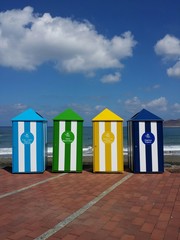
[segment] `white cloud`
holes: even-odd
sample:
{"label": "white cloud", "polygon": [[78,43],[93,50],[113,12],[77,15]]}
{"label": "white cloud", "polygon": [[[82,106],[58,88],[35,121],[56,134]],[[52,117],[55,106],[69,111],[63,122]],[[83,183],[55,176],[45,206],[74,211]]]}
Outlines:
{"label": "white cloud", "polygon": [[141,108],[142,105],[140,99],[136,96],[131,99],[127,99],[125,102],[125,106],[129,112],[134,113],[140,108]]}
{"label": "white cloud", "polygon": [[24,104],[20,103],[16,103],[12,106],[15,110],[22,111],[24,111],[27,107],[28,109],[28,106]]}
{"label": "white cloud", "polygon": [[179,103],[175,103],[172,108],[173,108],[174,112],[179,113],[180,113],[180,104]]}
{"label": "white cloud", "polygon": [[131,99],[127,99],[125,102],[125,106],[128,111],[134,113],[141,109],[141,108],[145,108],[149,109],[153,111],[167,111],[167,101],[165,97],[161,97],[157,99],[152,100],[148,102],[144,102],[140,100],[137,96],[136,96]]}
{"label": "white cloud", "polygon": [[95,108],[95,110],[100,111],[104,109],[106,107],[102,105],[97,105],[93,108]]}
{"label": "white cloud", "polygon": [[104,83],[113,83],[121,81],[120,80],[121,75],[119,74],[121,73],[117,72],[113,74],[104,75],[101,79],[101,82]]}
{"label": "white cloud", "polygon": [[154,84],[156,85],[152,85],[154,86],[151,88],[156,89],[160,88],[160,85],[158,84]]}
{"label": "white cloud", "polygon": [[120,68],[122,67],[121,60],[132,56],[133,47],[137,44],[136,43],[131,32],[125,32],[120,36],[116,36],[111,39],[107,39],[104,35],[98,34],[93,25],[86,21],[82,22],[75,21],[70,18],[53,17],[48,13],[41,15],[35,14],[32,7],[26,7],[22,10],[12,10],[0,13],[0,65],[17,69],[34,70],[40,65],[46,62],[52,62],[59,71],[74,72],[92,72],[97,69]]}
{"label": "white cloud", "polygon": [[3,119],[4,118],[5,119],[6,117],[6,122],[8,118],[10,122],[11,118],[15,117],[16,116],[27,109],[28,107],[28,106],[22,103],[16,103],[14,104],[0,105],[0,113]]}
{"label": "white cloud", "polygon": [[166,111],[167,109],[167,101],[165,97],[160,97],[160,98],[152,100],[152,101],[145,103],[142,104],[142,107],[146,108],[157,109],[160,111]]}
{"label": "white cloud", "polygon": [[173,66],[167,69],[167,72],[168,76],[172,77],[176,77],[180,78],[180,40],[174,36],[167,34],[165,37],[157,42],[154,48],[156,54],[162,56],[163,60],[167,61],[171,60],[172,61],[176,61],[176,64]]}
{"label": "white cloud", "polygon": [[174,66],[168,69],[167,68],[167,72],[168,76],[173,77],[180,77],[180,61],[178,61]]}
{"label": "white cloud", "polygon": [[154,48],[157,55],[161,55],[164,58],[175,59],[175,60],[179,58],[180,54],[180,39],[179,39],[174,36],[172,36],[168,34],[165,37],[157,42]]}

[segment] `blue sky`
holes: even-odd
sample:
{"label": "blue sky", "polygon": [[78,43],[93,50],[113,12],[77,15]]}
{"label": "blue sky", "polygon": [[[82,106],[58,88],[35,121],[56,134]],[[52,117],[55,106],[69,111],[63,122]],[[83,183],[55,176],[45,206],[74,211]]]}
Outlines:
{"label": "blue sky", "polygon": [[11,125],[11,119],[28,108],[32,108],[49,120],[49,125],[52,125],[52,119],[67,108],[72,108],[85,120],[84,125],[91,125],[91,119],[106,107],[116,113],[126,121],[143,108],[147,109],[165,120],[180,118],[180,4],[180,0],[135,0],[93,0],[89,1],[79,0],[69,0],[63,1],[53,0],[49,1],[39,0],[23,0],[19,1],[1,0],[0,11],[0,125]]}

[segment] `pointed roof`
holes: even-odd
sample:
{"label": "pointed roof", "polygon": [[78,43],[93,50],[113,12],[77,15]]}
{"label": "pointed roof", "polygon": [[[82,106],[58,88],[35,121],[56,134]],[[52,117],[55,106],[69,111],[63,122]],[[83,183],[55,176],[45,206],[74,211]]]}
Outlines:
{"label": "pointed roof", "polygon": [[30,108],[13,118],[12,117],[12,121],[46,121],[46,119],[44,118],[39,114],[32,109]]}
{"label": "pointed roof", "polygon": [[150,112],[145,109],[142,109],[142,110],[133,116],[129,121],[162,121],[164,120],[154,114]]}
{"label": "pointed roof", "polygon": [[65,120],[76,121],[83,121],[83,119],[75,112],[71,109],[68,109],[66,110],[55,117],[53,120],[62,120],[67,121]]}
{"label": "pointed roof", "polygon": [[107,109],[105,109],[101,112],[95,117],[91,120],[93,121],[122,121],[124,120],[113,112],[106,108]]}

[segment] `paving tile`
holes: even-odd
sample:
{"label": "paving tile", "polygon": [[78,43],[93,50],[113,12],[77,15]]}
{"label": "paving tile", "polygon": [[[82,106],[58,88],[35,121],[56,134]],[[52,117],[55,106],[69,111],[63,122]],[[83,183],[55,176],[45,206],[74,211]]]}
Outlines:
{"label": "paving tile", "polygon": [[151,237],[151,233],[148,233],[139,231],[135,236],[135,240],[149,240]]}
{"label": "paving tile", "polygon": [[113,231],[116,227],[118,224],[116,221],[110,221],[106,223],[106,224],[101,228],[109,231]]}
{"label": "paving tile", "polygon": [[152,233],[154,228],[155,224],[145,222],[142,226],[141,231],[149,233]]}
{"label": "paving tile", "polygon": [[155,208],[153,208],[150,212],[149,214],[155,216],[159,216],[160,215],[161,209]]}
{"label": "paving tile", "polygon": [[171,217],[171,213],[161,213],[159,217],[159,220],[162,221],[169,221],[169,220]]}
{"label": "paving tile", "polygon": [[65,240],[73,240],[77,239],[77,236],[70,234],[67,235],[61,239]]}
{"label": "paving tile", "polygon": [[122,236],[121,239],[122,240],[134,240],[135,238],[135,236],[127,234],[126,234]]}
{"label": "paving tile", "polygon": [[111,236],[119,238],[123,237],[122,236],[125,232],[125,230],[124,229],[120,227],[116,227],[111,234]]}
{"label": "paving tile", "polygon": [[133,213],[137,213],[140,212],[141,208],[140,206],[134,206],[130,209]]}
{"label": "paving tile", "polygon": [[134,220],[132,222],[132,224],[136,225],[141,226],[144,224],[145,220],[146,219],[139,217],[138,217],[134,218]]}
{"label": "paving tile", "polygon": [[178,239],[179,231],[179,227],[177,227],[171,226],[173,227],[169,226],[168,226],[165,232],[164,239],[164,240],[173,239]]}
{"label": "paving tile", "polygon": [[[100,229],[96,234],[92,235],[92,239],[96,240],[100,239],[98,240],[103,239],[110,239],[110,234],[112,233],[108,231],[103,229]],[[82,237],[82,240],[87,239],[86,238],[86,232],[84,235],[84,239]]]}
{"label": "paving tile", "polygon": [[166,229],[168,225],[168,221],[158,221],[156,225],[156,229],[157,228],[161,230],[165,230]]}
{"label": "paving tile", "polygon": [[152,233],[151,238],[153,240],[163,240],[164,238],[164,233],[165,235],[164,231],[160,230],[155,228]]}

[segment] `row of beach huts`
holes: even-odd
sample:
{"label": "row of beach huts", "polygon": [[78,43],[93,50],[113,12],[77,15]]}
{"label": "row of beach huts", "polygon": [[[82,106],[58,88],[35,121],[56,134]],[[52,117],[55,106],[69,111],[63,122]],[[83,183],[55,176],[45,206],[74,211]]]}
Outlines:
{"label": "row of beach huts", "polygon": [[[164,169],[163,142],[163,120],[147,110],[143,109],[132,117],[127,123],[128,128],[128,156],[129,168],[136,173],[162,173]],[[12,160],[12,173],[39,173],[44,172],[46,168],[47,151],[47,120],[32,109],[28,109],[12,119],[13,142],[12,151],[13,149]],[[93,129],[93,172],[124,172],[123,147],[123,119],[110,110],[106,108],[92,119]],[[71,109],[67,109],[53,119],[53,147],[52,172],[82,172],[83,166],[82,162],[83,138],[83,119],[75,112]]]}

